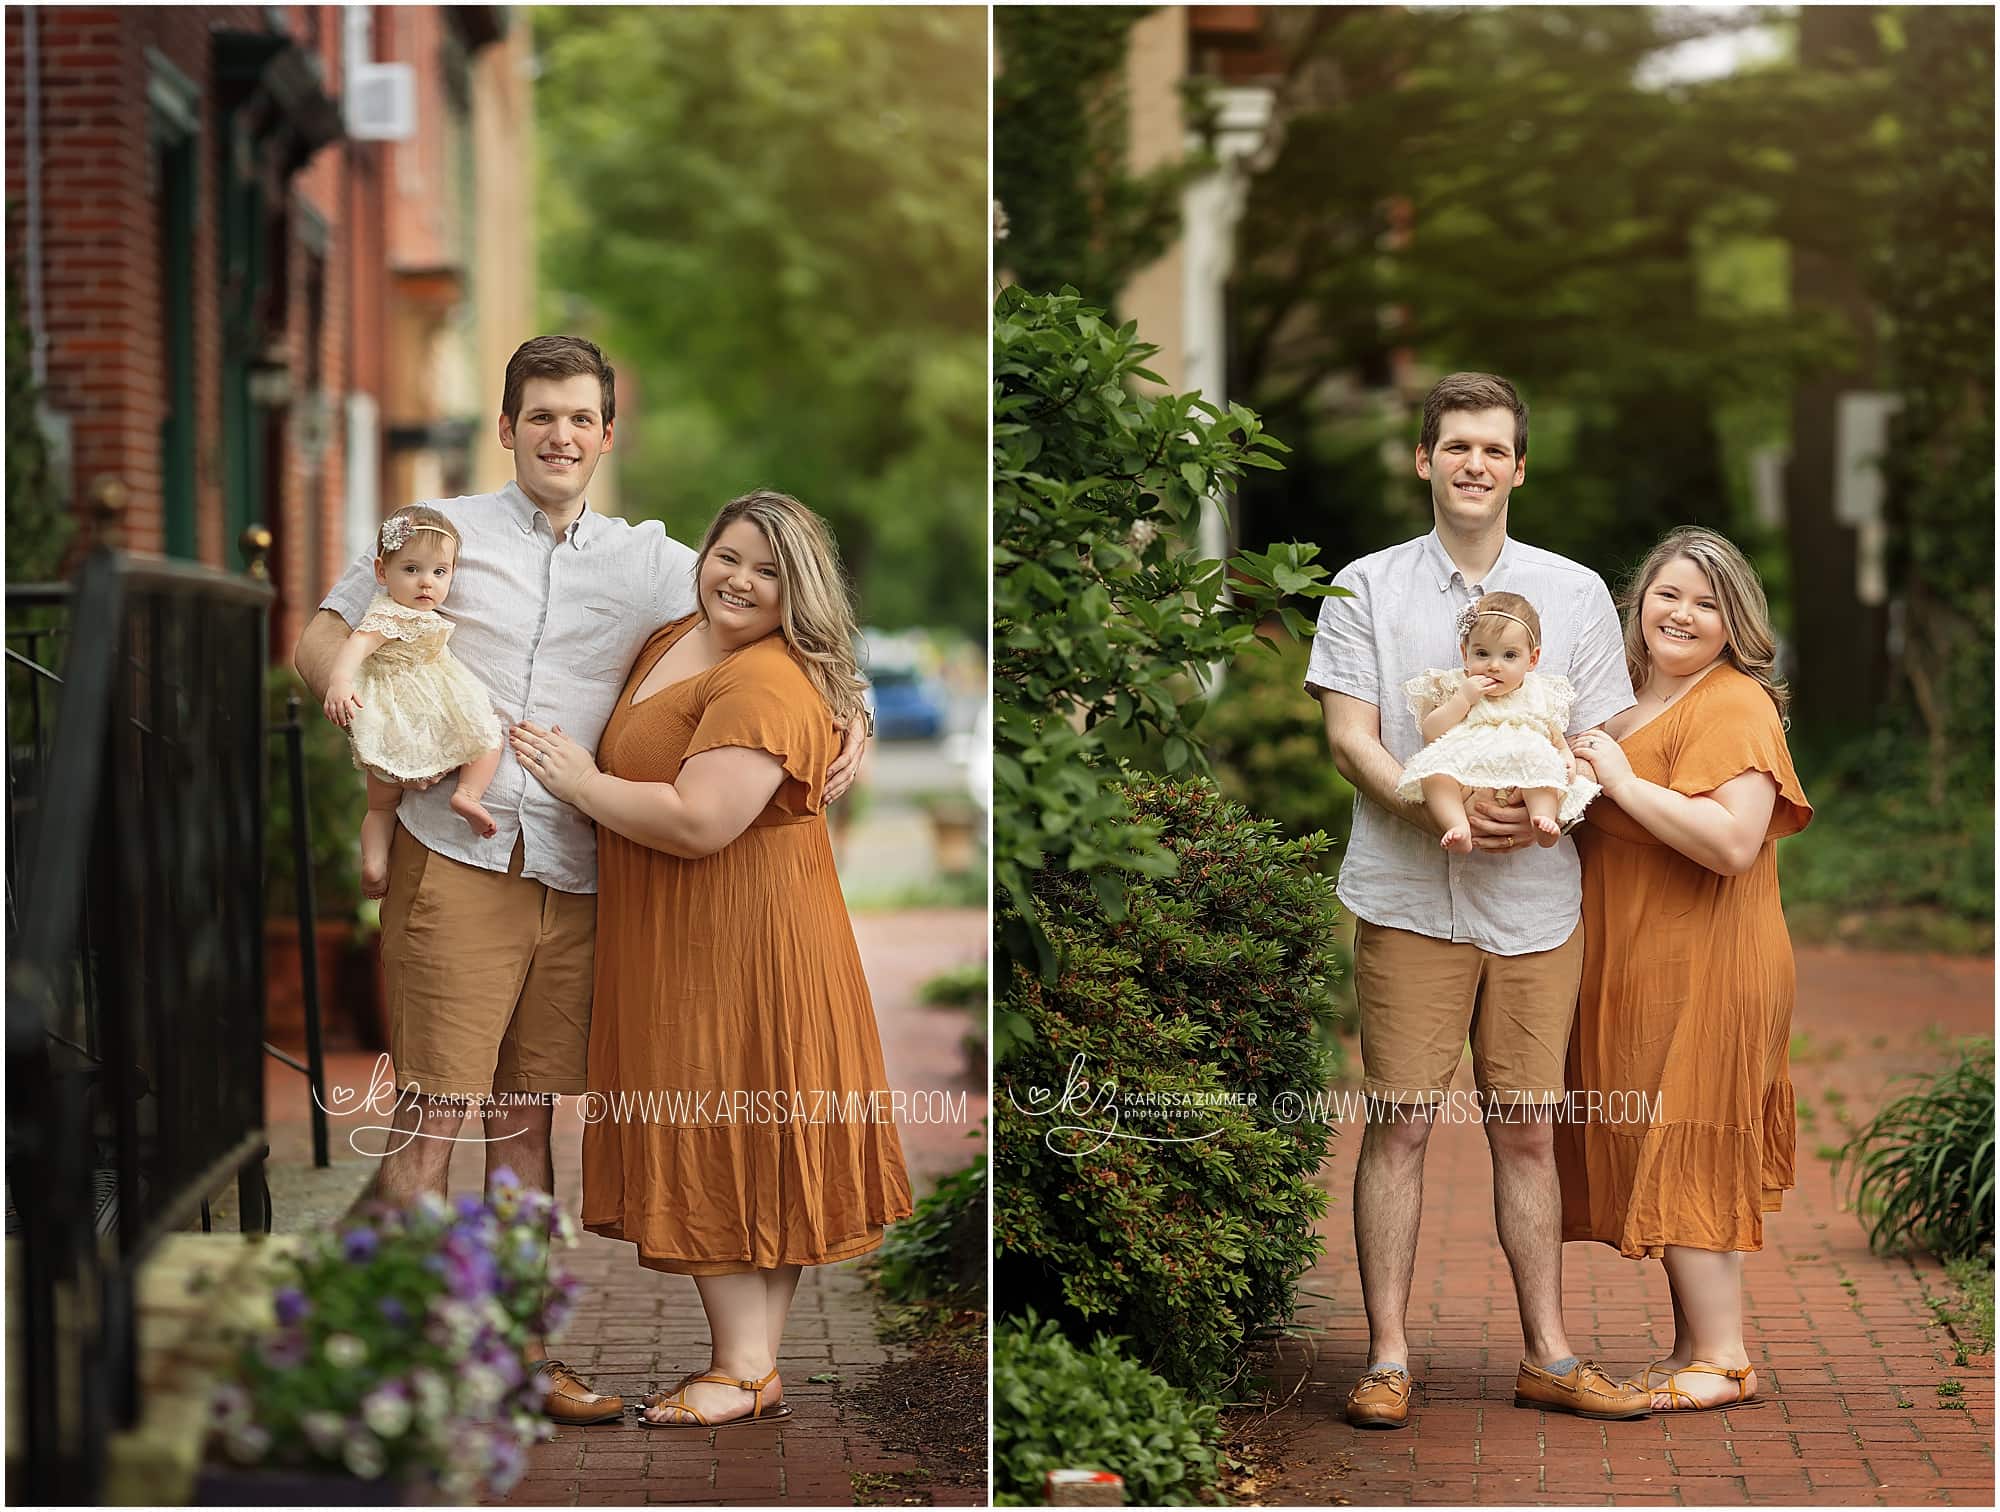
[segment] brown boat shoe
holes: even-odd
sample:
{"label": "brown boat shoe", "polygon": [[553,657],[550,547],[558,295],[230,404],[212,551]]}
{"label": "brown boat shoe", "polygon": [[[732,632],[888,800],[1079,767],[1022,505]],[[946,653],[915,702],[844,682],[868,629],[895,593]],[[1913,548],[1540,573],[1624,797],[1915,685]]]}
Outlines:
{"label": "brown boat shoe", "polygon": [[1647,1416],[1651,1409],[1651,1393],[1626,1382],[1615,1381],[1592,1361],[1580,1361],[1566,1374],[1558,1375],[1524,1361],[1518,1369],[1514,1405],[1569,1413],[1589,1419],[1622,1420]]}
{"label": "brown boat shoe", "polygon": [[1351,1390],[1346,1402],[1345,1415],[1347,1422],[1356,1428],[1377,1429],[1398,1429],[1408,1424],[1412,1380],[1407,1372],[1399,1369],[1374,1369],[1365,1373]]}
{"label": "brown boat shoe", "polygon": [[543,1410],[552,1421],[567,1426],[589,1425],[619,1419],[624,1411],[622,1398],[597,1394],[572,1369],[559,1360],[550,1359],[536,1363],[535,1374],[547,1376],[548,1384]]}

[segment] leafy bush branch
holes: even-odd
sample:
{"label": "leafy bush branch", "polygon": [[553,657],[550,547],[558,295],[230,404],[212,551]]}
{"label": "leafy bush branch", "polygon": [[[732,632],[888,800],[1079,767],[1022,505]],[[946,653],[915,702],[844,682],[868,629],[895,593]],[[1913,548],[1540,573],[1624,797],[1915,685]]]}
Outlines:
{"label": "leafy bush branch", "polygon": [[1241,404],[1221,409],[1195,394],[1142,393],[1137,385],[1162,382],[1141,364],[1157,349],[1138,340],[1134,323],[1113,327],[1071,287],[1050,296],[1003,290],[995,311],[995,544],[994,548],[995,878],[1013,908],[999,943],[1001,970],[1033,957],[1048,980],[1057,966],[1029,883],[1044,869],[1085,872],[1108,918],[1121,917],[1125,876],[1170,876],[1174,863],[1108,777],[1103,734],[1110,727],[1158,736],[1169,772],[1207,767],[1192,732],[1207,703],[1198,693],[1211,668],[1252,647],[1260,620],[1273,611],[1293,635],[1310,634],[1311,622],[1285,600],[1331,593],[1315,547],[1288,543],[1215,561],[1188,549],[1206,509],[1252,468],[1278,469],[1285,447]]}

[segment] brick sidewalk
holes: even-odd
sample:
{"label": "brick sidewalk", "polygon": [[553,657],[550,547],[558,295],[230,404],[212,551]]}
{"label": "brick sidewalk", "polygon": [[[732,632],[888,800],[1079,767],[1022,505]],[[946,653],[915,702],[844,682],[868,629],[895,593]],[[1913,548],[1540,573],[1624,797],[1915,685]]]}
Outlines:
{"label": "brick sidewalk", "polygon": [[[1802,949],[1794,1077],[1801,1112],[1798,1181],[1782,1213],[1766,1216],[1766,1249],[1745,1262],[1749,1346],[1765,1405],[1729,1413],[1659,1414],[1635,1422],[1600,1424],[1511,1406],[1522,1341],[1510,1282],[1492,1227],[1490,1162],[1478,1127],[1442,1126],[1431,1141],[1410,1321],[1411,1366],[1420,1384],[1410,1429],[1357,1434],[1341,1417],[1346,1392],[1365,1364],[1366,1330],[1353,1248],[1351,1194],[1357,1139],[1350,1131],[1334,1141],[1321,1178],[1335,1199],[1322,1223],[1327,1255],[1302,1282],[1305,1338],[1280,1341],[1272,1377],[1282,1409],[1250,1433],[1258,1499],[1274,1504],[1993,1505],[1993,1369],[1990,1355],[1961,1368],[1925,1297],[1942,1284],[1941,1266],[1872,1256],[1858,1220],[1844,1211],[1818,1147],[1844,1141],[1836,1110],[1865,1123],[1894,1077],[1940,1064],[1944,1038],[1993,1030],[1992,961]],[[1664,1274],[1655,1263],[1627,1261],[1606,1245],[1565,1246],[1567,1317],[1576,1349],[1623,1376],[1671,1348],[1672,1320]],[[1943,1382],[1959,1383],[1962,1397],[1939,1397]]]}
{"label": "brick sidewalk", "polygon": [[[848,1505],[855,1501],[855,1477],[896,1477],[896,1499],[978,1504],[985,1498],[924,1483],[922,1458],[887,1451],[849,1399],[895,1351],[878,1338],[875,1293],[855,1263],[806,1270],[779,1361],[795,1416],[786,1425],[701,1434],[658,1431],[625,1422],[559,1430],[557,1439],[531,1450],[529,1473],[505,1502],[512,1505],[773,1504]],[[854,923],[877,1012],[891,1087],[907,1092],[964,1094],[963,1122],[906,1124],[901,1133],[914,1188],[920,1196],[982,1147],[966,1135],[980,1127],[988,1109],[984,1068],[972,1079],[960,1044],[972,1021],[963,1010],[927,1008],[916,1000],[921,984],[946,968],[986,957],[987,927],[984,909],[955,909],[858,915]],[[707,1330],[692,1281],[641,1269],[632,1246],[588,1235],[561,1259],[585,1285],[574,1320],[553,1350],[601,1391],[635,1398],[706,1364]],[[275,1158],[297,1168],[310,1162],[304,1081],[274,1065],[266,1081]],[[328,1222],[359,1188],[372,1161],[348,1148],[348,1134],[366,1118],[331,1121],[336,1170],[318,1176],[340,1190],[321,1203]],[[574,1212],[580,1189],[581,1124],[576,1100],[564,1099],[557,1114],[555,1151],[557,1193]],[[374,1055],[344,1052],[328,1058],[328,1086],[365,1089]],[[484,1148],[461,1142],[452,1165],[453,1191],[477,1191],[483,1179]],[[280,1217],[308,1218],[316,1211],[288,1201]],[[380,1136],[363,1136],[363,1146],[379,1149]]]}

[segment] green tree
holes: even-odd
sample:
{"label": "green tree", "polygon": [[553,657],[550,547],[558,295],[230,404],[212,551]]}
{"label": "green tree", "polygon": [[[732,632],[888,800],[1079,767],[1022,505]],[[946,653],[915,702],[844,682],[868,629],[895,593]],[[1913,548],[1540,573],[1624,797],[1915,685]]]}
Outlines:
{"label": "green tree", "polygon": [[[1308,525],[1287,512],[1283,532],[1311,535],[1341,560],[1407,533],[1415,518],[1341,488],[1310,489],[1319,452],[1347,453],[1354,481],[1376,486],[1339,427],[1406,452],[1416,439],[1406,413],[1326,404],[1328,379],[1353,374],[1377,392],[1410,354],[1432,369],[1481,368],[1521,379],[1537,412],[1519,510],[1537,541],[1617,576],[1670,525],[1697,520],[1753,536],[1727,435],[1746,409],[1766,440],[1775,439],[1792,377],[1836,359],[1853,338],[1829,312],[1787,308],[1779,233],[1834,243],[1853,230],[1825,212],[1827,181],[1865,193],[1888,182],[1880,145],[1852,123],[1834,130],[1861,84],[1800,79],[1777,65],[1699,84],[1656,85],[1645,70],[1662,47],[1713,21],[1647,7],[1345,8],[1314,18],[1292,37],[1299,79],[1276,158],[1253,182],[1239,239],[1243,261],[1233,297],[1241,329],[1232,386],[1309,450],[1292,487],[1319,496]],[[1262,539],[1274,494],[1259,483],[1247,498],[1246,539]],[[1797,166],[1801,137],[1819,144],[1808,176]],[[1394,497],[1416,492],[1400,466],[1390,474]],[[1470,88],[1464,60],[1482,60]]]}
{"label": "green tree", "polygon": [[1029,288],[1075,287],[1095,303],[1113,309],[1118,291],[1133,272],[1165,251],[1179,231],[1181,187],[1206,165],[1201,153],[1136,174],[1130,172],[1127,99],[1121,80],[1132,29],[1156,7],[1000,6],[993,12],[1000,70],[994,84],[994,184],[1008,224],[998,260],[1014,280]]}
{"label": "green tree", "polygon": [[721,502],[753,485],[784,487],[830,518],[859,585],[866,619],[889,626],[935,622],[984,637],[984,274],[990,220],[985,177],[985,16],[969,7],[684,7],[538,8],[537,126],[544,204],[541,265],[550,324],[593,326],[640,396],[618,437],[631,513],[661,517],[679,534],[697,532]]}

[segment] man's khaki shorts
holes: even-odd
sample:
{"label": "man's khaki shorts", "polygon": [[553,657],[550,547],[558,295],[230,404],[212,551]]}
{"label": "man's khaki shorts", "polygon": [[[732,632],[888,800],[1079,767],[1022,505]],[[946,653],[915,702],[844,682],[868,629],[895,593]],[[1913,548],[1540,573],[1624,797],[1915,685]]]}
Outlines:
{"label": "man's khaki shorts", "polygon": [[520,1091],[574,1095],[584,1092],[592,992],[596,896],[566,893],[522,877],[523,851],[518,841],[507,874],[488,871],[433,853],[398,823],[392,844],[387,895],[383,901],[381,946],[387,987],[392,1059],[400,1086],[443,1097]]}
{"label": "man's khaki shorts", "polygon": [[1582,924],[1563,945],[1547,951],[1511,956],[1492,954],[1470,943],[1456,943],[1357,920],[1353,973],[1360,1019],[1365,1093],[1395,1103],[1442,1097],[1454,1078],[1469,1032],[1477,1087],[1490,1099],[1502,1103],[1556,1101],[1563,1096],[1567,1045],[1576,1010],[1583,957]]}

